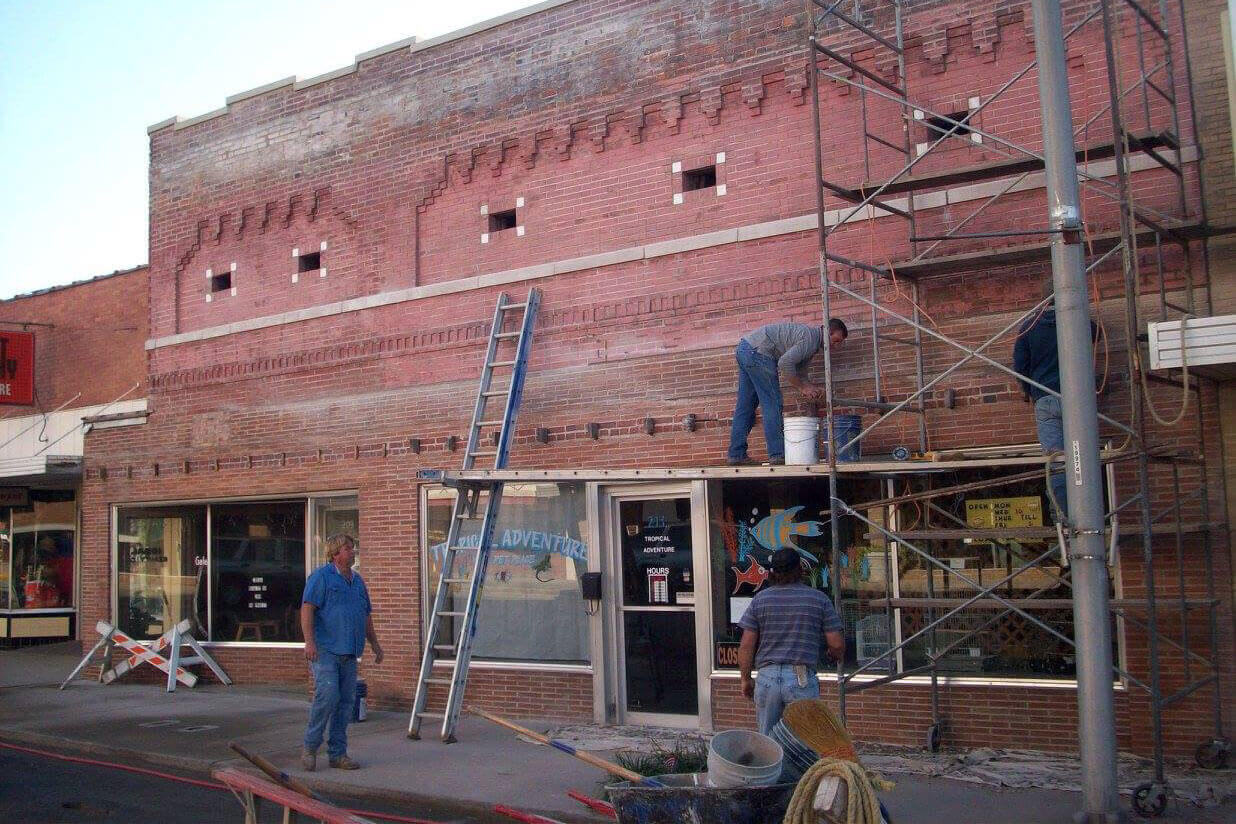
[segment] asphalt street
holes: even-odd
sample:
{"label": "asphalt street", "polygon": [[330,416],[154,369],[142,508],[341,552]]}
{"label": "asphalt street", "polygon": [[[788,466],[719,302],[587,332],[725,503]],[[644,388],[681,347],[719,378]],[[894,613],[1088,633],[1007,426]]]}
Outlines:
{"label": "asphalt street", "polygon": [[[240,802],[227,790],[200,786],[188,781],[203,782],[201,776],[187,776],[169,768],[158,771],[187,780],[183,781],[32,754],[0,747],[0,820],[9,824],[75,824],[79,822],[105,822],[179,824],[239,824],[245,820]],[[279,824],[282,820],[282,809],[268,805],[260,811],[263,824]],[[413,819],[409,813],[375,804],[365,804],[366,811],[394,814]],[[464,824],[471,819],[454,818],[453,822]]]}

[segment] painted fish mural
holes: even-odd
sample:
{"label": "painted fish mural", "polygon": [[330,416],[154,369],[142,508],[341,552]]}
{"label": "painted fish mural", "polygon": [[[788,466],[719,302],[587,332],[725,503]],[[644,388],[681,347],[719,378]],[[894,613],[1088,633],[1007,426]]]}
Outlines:
{"label": "painted fish mural", "polygon": [[774,552],[783,547],[793,548],[812,562],[817,562],[816,558],[805,552],[792,541],[795,536],[815,537],[821,535],[823,524],[817,521],[806,521],[799,523],[794,523],[793,519],[804,507],[800,505],[786,509],[780,512],[763,518],[752,530],[755,539],[768,550]]}
{"label": "painted fish mural", "polygon": [[732,594],[737,594],[744,584],[750,585],[754,590],[758,590],[768,578],[768,570],[752,557],[746,570],[741,570],[736,566],[732,567],[736,575],[736,583]]}

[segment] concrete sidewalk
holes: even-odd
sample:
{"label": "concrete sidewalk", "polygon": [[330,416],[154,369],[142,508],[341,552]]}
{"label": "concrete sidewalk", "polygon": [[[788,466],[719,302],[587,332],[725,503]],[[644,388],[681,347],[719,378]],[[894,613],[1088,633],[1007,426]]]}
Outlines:
{"label": "concrete sidewalk", "polygon": [[[447,746],[432,738],[412,742],[405,737],[407,717],[404,713],[372,712],[368,721],[349,727],[350,753],[364,768],[346,773],[324,767],[312,774],[300,771],[298,758],[307,710],[306,695],[284,689],[208,684],[167,694],[160,685],[118,682],[105,687],[93,681],[77,680],[62,692],[55,687],[79,659],[71,650],[24,650],[0,652],[0,740],[38,748],[84,753],[108,760],[146,763],[201,775],[218,766],[248,766],[227,747],[231,740],[267,758],[325,795],[362,808],[366,800],[402,810],[403,814],[445,822],[498,820],[488,810],[499,802],[568,822],[595,822],[601,820],[565,794],[569,789],[602,798],[605,774],[561,752],[524,741],[497,726],[470,716],[462,719],[458,743]],[[897,823],[954,824],[959,821],[1010,822],[1069,822],[1080,801],[1078,794],[1044,789],[1007,790],[935,777],[891,775],[898,787],[883,797]],[[1236,820],[1236,802],[1206,809],[1174,805],[1160,821],[1206,824]],[[543,731],[550,725],[524,720],[524,725]]]}

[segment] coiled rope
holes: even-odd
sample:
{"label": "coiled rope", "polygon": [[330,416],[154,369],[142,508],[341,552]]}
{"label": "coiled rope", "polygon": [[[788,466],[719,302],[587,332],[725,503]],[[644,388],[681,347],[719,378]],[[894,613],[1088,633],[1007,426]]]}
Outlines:
{"label": "coiled rope", "polygon": [[837,777],[844,783],[848,792],[845,824],[880,824],[882,817],[876,792],[891,790],[893,785],[874,773],[870,773],[860,764],[852,760],[835,758],[822,758],[808,769],[798,783],[792,796],[782,824],[816,824],[819,819],[813,804],[820,782],[827,777]]}

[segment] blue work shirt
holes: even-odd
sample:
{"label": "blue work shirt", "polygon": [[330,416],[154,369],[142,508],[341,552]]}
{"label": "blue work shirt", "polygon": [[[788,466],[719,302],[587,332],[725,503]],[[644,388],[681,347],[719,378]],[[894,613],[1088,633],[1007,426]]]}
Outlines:
{"label": "blue work shirt", "polygon": [[354,655],[359,658],[364,651],[367,621],[372,609],[367,588],[358,572],[353,571],[351,583],[342,575],[334,563],[329,562],[309,575],[301,602],[315,605],[314,622],[314,639],[319,649],[338,655]]}

